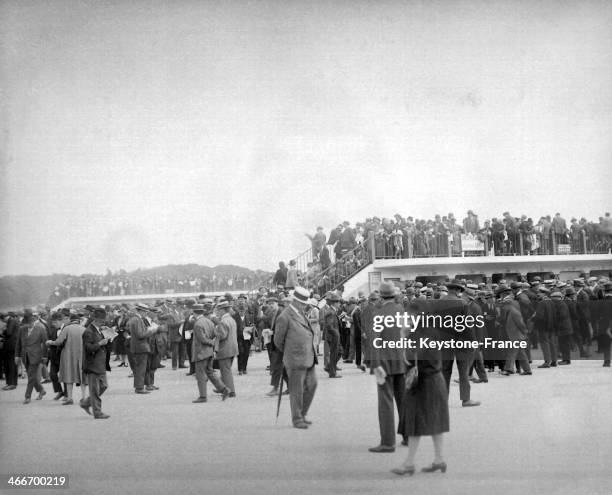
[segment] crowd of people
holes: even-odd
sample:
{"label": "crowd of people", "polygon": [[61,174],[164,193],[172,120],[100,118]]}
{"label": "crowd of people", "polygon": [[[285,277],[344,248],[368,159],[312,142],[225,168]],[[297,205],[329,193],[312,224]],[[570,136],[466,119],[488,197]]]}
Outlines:
{"label": "crowd of people", "polygon": [[239,273],[221,275],[200,273],[196,276],[182,277],[145,276],[126,272],[122,270],[115,273],[108,272],[104,275],[92,275],[68,276],[54,288],[52,293],[49,297],[49,305],[54,306],[71,297],[89,297],[135,295],[167,293],[202,292],[207,292],[231,290],[240,290],[247,291],[267,281],[268,275],[257,276],[253,274]]}
{"label": "crowd of people", "polygon": [[[368,450],[374,453],[394,452],[398,433],[409,448],[405,463],[391,471],[399,475],[414,475],[414,460],[421,436],[433,436],[435,459],[425,472],[447,471],[443,453],[443,434],[449,431],[448,399],[454,362],[458,371],[459,395],[463,408],[481,405],[471,397],[471,383],[488,383],[488,375],[496,370],[504,376],[532,375],[532,352],[539,347],[544,355],[538,369],[572,365],[572,352],[586,359],[593,352],[603,353],[603,367],[610,367],[612,332],[612,283],[606,278],[579,278],[569,282],[536,278],[529,283],[522,281],[476,284],[469,280],[451,280],[441,284],[408,283],[401,289],[386,281],[373,293],[344,298],[342,288],[322,295],[297,285],[291,288],[278,284],[272,292],[262,286],[256,294],[210,298],[203,294],[193,299],[162,299],[153,305],[129,304],[64,309],[54,312],[26,310],[1,314],[0,335],[4,391],[15,390],[24,371],[27,375],[23,404],[30,404],[34,389],[40,401],[47,394],[42,384],[51,382],[56,400],[67,406],[74,405],[74,385],[81,386],[80,408],[97,419],[108,419],[102,408],[102,396],[109,386],[107,374],[113,364],[130,368],[135,394],[161,393],[154,377],[166,360],[175,373],[182,369],[196,378],[195,404],[208,402],[207,382],[211,381],[222,401],[238,397],[234,374],[247,375],[250,354],[266,351],[271,389],[266,396],[289,395],[293,427],[307,430],[312,423],[307,415],[318,385],[315,367],[320,358],[329,379],[341,378],[340,362],[374,374],[377,382],[380,443]],[[417,348],[377,345],[376,340],[392,342],[423,337],[462,342],[511,341],[522,345],[494,350],[458,346]],[[395,318],[399,315],[425,315],[482,318],[483,326],[462,327],[441,325],[414,327]],[[386,321],[382,329],[376,327],[376,321]],[[394,421],[396,408],[400,422]]]}
{"label": "crowd of people", "polygon": [[[536,221],[526,215],[516,217],[505,211],[501,216],[481,221],[473,211],[469,210],[466,217],[460,223],[451,212],[446,216],[435,215],[434,219],[417,219],[396,214],[393,218],[380,218],[375,216],[358,223],[353,228],[348,220],[340,224],[326,236],[321,226],[314,235],[306,234],[311,241],[313,258],[320,261],[321,267],[324,271],[334,259],[339,259],[347,253],[371,248],[365,241],[373,234],[375,242],[375,257],[380,258],[399,258],[474,255],[498,255],[580,253],[607,253],[612,247],[612,219],[608,211],[595,222],[582,218],[571,218],[570,223],[559,214],[542,216]],[[467,240],[472,241],[470,246],[462,245],[462,239],[464,244]]]}
{"label": "crowd of people", "polygon": [[[168,358],[173,369],[186,368],[195,375],[198,350],[194,348],[194,326],[200,314],[214,323],[207,331],[209,340],[230,341],[227,359],[223,349],[216,348],[215,361],[236,358],[238,374],[247,374],[249,354],[266,350],[270,357],[272,396],[278,389],[282,372],[274,355],[274,333],[275,321],[292,299],[291,295],[298,286],[290,287],[278,284],[272,292],[262,286],[257,293],[241,295],[234,299],[230,293],[212,300],[202,295],[197,299],[164,299],[151,306],[123,304],[103,307],[87,306],[78,310],[66,308],[51,314],[44,311],[35,313],[30,309],[2,314],[2,370],[9,389],[16,387],[18,371],[14,358],[20,358],[28,374],[27,400],[34,386],[40,393],[40,385],[32,375],[48,376],[58,397],[73,401],[69,384],[82,383],[79,367],[85,361],[80,336],[100,316],[100,329],[113,329],[112,341],[105,342],[105,370],[110,369],[110,357],[113,352],[120,366],[129,366],[134,374],[135,393],[145,393],[155,390],[155,371]],[[481,340],[487,335],[499,337],[505,333],[518,333],[531,342],[518,371],[529,372],[530,349],[540,346],[544,355],[543,367],[571,364],[570,350],[575,346],[582,357],[589,357],[591,343],[596,339],[607,367],[610,363],[610,315],[602,310],[612,294],[612,283],[604,278],[577,279],[570,283],[536,278],[531,283],[514,281],[507,285],[504,281],[488,286],[466,280],[435,284],[409,283],[393,297],[406,312],[436,312],[436,302],[447,300],[452,289],[459,292],[470,314],[486,314],[486,325],[478,335],[463,334]],[[379,292],[343,299],[341,290],[325,293],[322,298],[317,292],[309,291],[305,313],[313,330],[315,349],[324,356],[324,366],[330,377],[336,377],[338,359],[353,363],[364,371],[371,362],[371,318],[365,309],[377,306]],[[471,363],[480,381],[486,381],[486,369],[492,370],[497,366],[506,374],[514,374],[513,360],[490,359],[485,352]],[[235,395],[230,363],[213,363],[219,368],[229,398]],[[48,374],[46,361],[35,374],[29,366],[42,364],[45,357],[52,363]],[[234,323],[219,331],[219,326],[230,317]],[[37,346],[41,349],[31,358],[28,350]],[[467,376],[468,368],[460,369],[460,377]],[[512,321],[516,328],[511,331],[506,327]],[[330,319],[330,307],[336,316]],[[469,401],[469,396],[465,395],[461,399]]]}
{"label": "crowd of people", "polygon": [[[609,253],[612,248],[612,219],[608,211],[596,222],[573,218],[568,225],[560,213],[540,217],[537,223],[525,215],[513,217],[509,212],[481,223],[477,215],[471,209],[460,224],[451,212],[446,216],[435,215],[434,219],[426,220],[403,217],[397,213],[393,218],[370,217],[352,227],[349,221],[338,224],[327,237],[322,226],[317,227],[315,235],[305,234],[311,242],[311,250],[301,268],[294,258],[288,266],[282,260],[272,280],[272,287],[279,284],[291,288],[300,285],[321,295],[335,288],[376,258],[398,258],[489,255],[497,256],[527,254],[540,255]],[[475,250],[466,250],[466,240],[470,241]],[[375,243],[367,242],[371,237]]]}

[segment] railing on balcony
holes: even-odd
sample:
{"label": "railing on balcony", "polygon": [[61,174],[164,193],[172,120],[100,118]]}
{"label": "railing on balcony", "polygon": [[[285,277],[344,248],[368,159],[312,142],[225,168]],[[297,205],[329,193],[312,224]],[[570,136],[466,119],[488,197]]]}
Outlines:
{"label": "railing on balcony", "polygon": [[306,287],[322,295],[329,291],[335,290],[351,277],[371,263],[373,252],[367,241],[362,244],[357,245],[354,249],[349,251],[340,258],[323,270],[310,276],[306,272],[303,276],[301,283]]}
{"label": "railing on balcony", "polygon": [[423,233],[414,234],[397,231],[393,233],[380,232],[374,235],[374,250],[376,259],[395,259],[418,258],[484,256],[566,255],[589,254],[612,254],[612,235],[590,235],[583,231],[572,234],[560,235],[551,233],[550,237],[544,237],[541,233],[529,234],[518,233],[511,235],[504,233],[495,233],[483,236],[465,236],[449,233]]}

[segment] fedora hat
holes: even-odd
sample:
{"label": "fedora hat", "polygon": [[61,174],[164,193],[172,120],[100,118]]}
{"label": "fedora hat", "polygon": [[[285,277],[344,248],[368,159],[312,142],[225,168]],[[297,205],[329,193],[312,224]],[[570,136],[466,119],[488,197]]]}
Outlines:
{"label": "fedora hat", "polygon": [[446,287],[449,289],[456,289],[461,291],[465,291],[465,287],[461,284],[459,280],[455,279],[451,280],[451,281],[446,283]]}
{"label": "fedora hat", "polygon": [[302,287],[299,286],[294,289],[293,296],[293,300],[304,304],[307,304],[310,298],[310,292],[306,289]]}
{"label": "fedora hat", "polygon": [[326,301],[332,303],[337,302],[341,302],[342,299],[334,292],[330,292],[325,295],[325,297]]}
{"label": "fedora hat", "polygon": [[379,287],[379,293],[381,298],[385,299],[392,298],[396,296],[397,292],[395,285],[391,283],[387,282],[382,282]]}
{"label": "fedora hat", "polygon": [[499,285],[495,291],[495,295],[498,296],[507,292],[511,292],[511,288],[505,285]]}
{"label": "fedora hat", "polygon": [[217,309],[223,309],[230,308],[230,302],[227,300],[222,300],[218,302],[216,306]]}

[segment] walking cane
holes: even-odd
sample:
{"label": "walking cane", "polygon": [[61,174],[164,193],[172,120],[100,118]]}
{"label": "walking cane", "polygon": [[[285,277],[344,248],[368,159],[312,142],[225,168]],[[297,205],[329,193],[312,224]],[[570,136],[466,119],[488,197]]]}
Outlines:
{"label": "walking cane", "polygon": [[283,389],[283,385],[284,381],[283,377],[284,373],[284,367],[283,365],[283,370],[281,374],[277,404],[276,415],[275,424],[277,424],[279,415],[282,397]]}

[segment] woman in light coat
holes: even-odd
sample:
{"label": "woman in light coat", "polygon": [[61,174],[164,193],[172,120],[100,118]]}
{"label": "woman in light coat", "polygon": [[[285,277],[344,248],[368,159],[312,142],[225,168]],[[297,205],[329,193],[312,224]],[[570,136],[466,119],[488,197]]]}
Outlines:
{"label": "woman in light coat", "polygon": [[86,388],[82,380],[82,361],[83,349],[82,338],[85,328],[81,325],[78,320],[72,320],[67,325],[63,327],[55,341],[49,340],[46,344],[62,348],[59,373],[59,379],[65,384],[66,396],[64,402],[65,405],[73,404],[73,398],[72,393],[74,384],[81,384],[82,399],[86,398]]}

